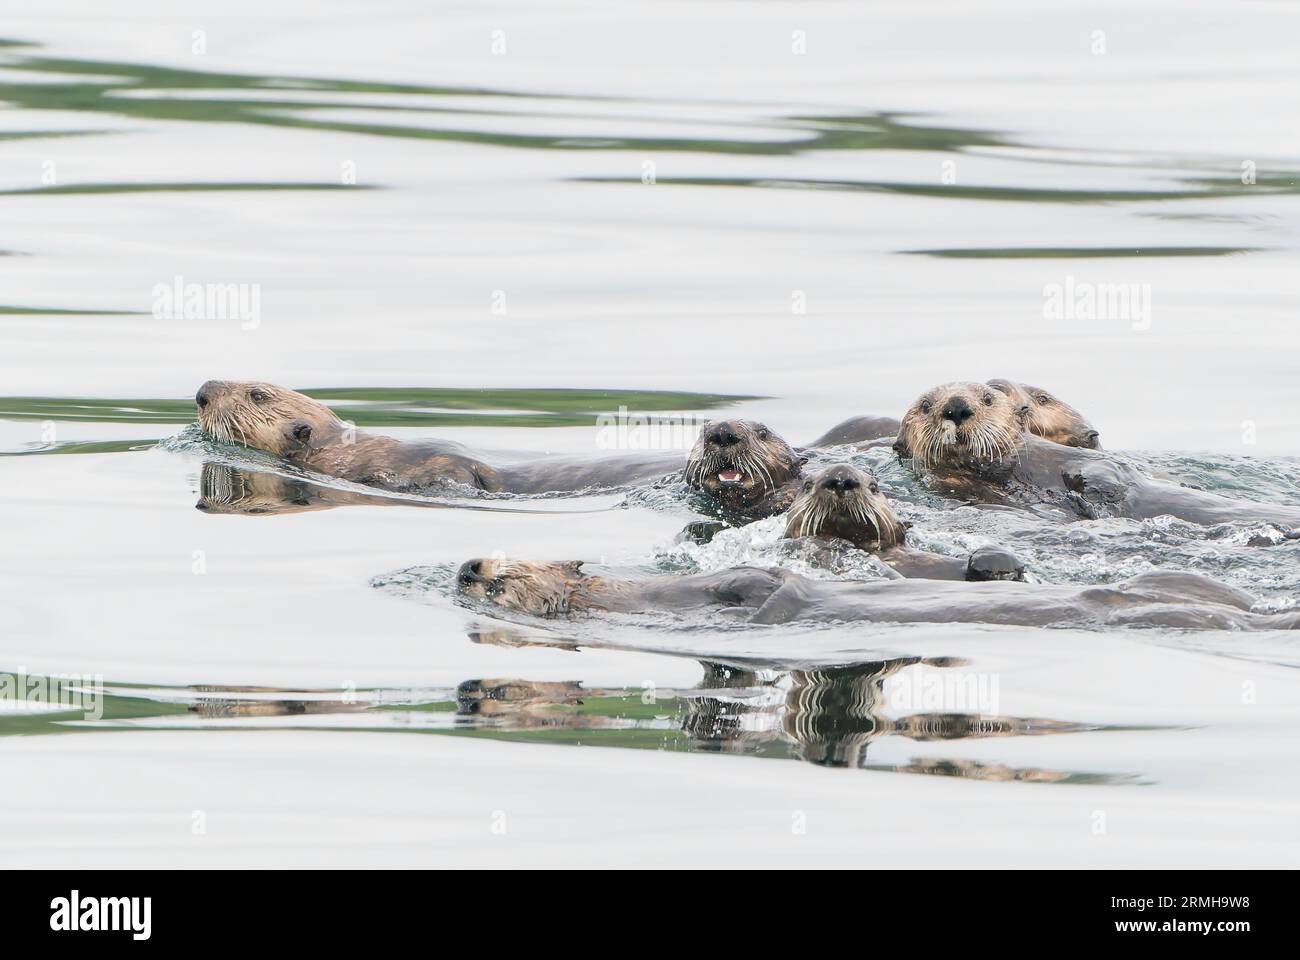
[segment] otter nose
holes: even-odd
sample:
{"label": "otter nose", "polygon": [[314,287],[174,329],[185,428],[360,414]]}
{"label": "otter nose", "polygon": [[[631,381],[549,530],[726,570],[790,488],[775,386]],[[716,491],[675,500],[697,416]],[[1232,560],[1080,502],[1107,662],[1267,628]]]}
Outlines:
{"label": "otter nose", "polygon": [[713,428],[708,435],[708,439],[712,442],[720,446],[729,446],[737,444],[740,438],[729,423],[723,423]]}
{"label": "otter nose", "polygon": [[855,476],[850,473],[835,472],[823,478],[820,482],[822,488],[833,492],[842,495],[861,486],[861,481]]}
{"label": "otter nose", "polygon": [[959,426],[975,413],[965,399],[958,397],[950,399],[943,409],[942,416]]}
{"label": "otter nose", "polygon": [[199,408],[203,408],[207,406],[210,401],[210,381],[202,385],[195,396],[196,403]]}
{"label": "otter nose", "polygon": [[482,571],[482,560],[471,560],[464,563],[459,569],[457,577],[457,582],[458,586],[464,588],[483,580]]}

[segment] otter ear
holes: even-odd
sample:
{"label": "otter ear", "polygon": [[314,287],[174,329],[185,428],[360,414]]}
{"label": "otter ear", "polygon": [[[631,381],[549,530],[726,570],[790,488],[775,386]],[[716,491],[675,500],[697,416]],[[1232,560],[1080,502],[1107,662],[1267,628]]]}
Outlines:
{"label": "otter ear", "polygon": [[306,443],[310,439],[312,432],[312,428],[311,424],[304,421],[294,422],[290,429],[291,435],[300,442]]}
{"label": "otter ear", "polygon": [[576,575],[580,573],[584,562],[580,560],[574,561],[566,561],[561,563],[560,566],[565,572]]}
{"label": "otter ear", "polygon": [[801,468],[809,462],[809,458],[806,456],[801,456],[797,458],[797,466]]}
{"label": "otter ear", "polygon": [[1030,412],[1030,408],[1028,404],[1022,404],[1017,407],[1015,413],[1022,426],[1028,425],[1027,424]]}

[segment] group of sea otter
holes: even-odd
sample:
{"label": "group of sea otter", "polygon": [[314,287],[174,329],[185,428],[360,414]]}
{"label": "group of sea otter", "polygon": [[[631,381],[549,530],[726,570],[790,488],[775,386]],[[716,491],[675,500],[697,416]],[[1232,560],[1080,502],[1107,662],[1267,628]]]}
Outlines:
{"label": "group of sea otter", "polygon": [[[1195,573],[1157,570],[1102,587],[1025,583],[1014,553],[987,547],[963,561],[914,549],[874,476],[850,464],[837,464],[810,476],[803,471],[808,460],[766,425],[741,419],[705,423],[686,461],[666,454],[585,459],[541,458],[523,464],[491,465],[459,444],[439,440],[407,441],[359,432],[318,401],[272,384],[210,381],[195,396],[204,433],[274,454],[305,470],[389,491],[444,494],[460,490],[528,495],[630,487],[677,474],[705,501],[711,514],[730,526],[784,513],[786,537],[841,541],[878,556],[897,577],[876,582],[811,579],[789,571],[741,567],[714,573],[625,580],[586,574],[580,562],[553,563],[495,559],[470,560],[457,573],[456,590],[466,599],[535,616],[559,616],[581,611],[624,612],[714,610],[759,625],[797,621],[958,622],[1043,626],[1158,625],[1189,628],[1271,629],[1300,627],[1300,613],[1254,614],[1251,595]],[[1004,380],[947,383],[927,391],[912,403],[900,421],[876,417],[848,419],[808,446],[815,448],[889,445],[934,493],[963,502],[1026,510],[1063,522],[1108,517],[1144,519],[1167,515],[1204,526],[1235,522],[1266,523],[1293,539],[1300,528],[1300,507],[1242,502],[1146,475],[1100,449],[1099,434],[1077,410],[1042,389]]]}

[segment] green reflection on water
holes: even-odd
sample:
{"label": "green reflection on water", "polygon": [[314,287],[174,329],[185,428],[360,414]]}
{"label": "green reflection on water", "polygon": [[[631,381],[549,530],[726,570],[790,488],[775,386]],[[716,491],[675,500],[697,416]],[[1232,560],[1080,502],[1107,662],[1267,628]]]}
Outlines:
{"label": "green reflection on water", "polygon": [[370,186],[323,182],[122,182],[118,183],[92,183],[70,184],[0,190],[0,196],[111,194],[159,192],[219,192],[242,191],[305,191],[374,189]]}
{"label": "green reflection on water", "polygon": [[141,316],[146,314],[136,311],[104,310],[91,309],[61,308],[0,305],[0,315],[64,316]]}
{"label": "green reflection on water", "polygon": [[[307,389],[302,392],[326,403],[333,403],[340,416],[360,426],[458,426],[477,425],[538,427],[591,426],[600,415],[616,415],[621,407],[654,423],[654,414],[713,409],[760,397],[668,391],[562,389],[353,388]],[[185,424],[195,421],[195,405],[192,399],[142,399],[11,397],[0,398],[0,419],[79,422]],[[116,452],[149,445],[151,441],[137,439],[94,443],[64,443],[25,450],[22,454]]]}
{"label": "green reflection on water", "polygon": [[[417,85],[299,77],[208,72],[142,64],[38,56],[11,52],[3,67],[51,76],[48,83],[24,77],[6,81],[0,73],[0,98],[20,108],[49,111],[96,112],[141,119],[242,123],[379,136],[480,143],[531,149],[582,150],[649,150],[727,154],[791,155],[814,150],[857,150],[868,149],[954,151],[965,147],[1006,145],[998,135],[985,131],[927,126],[905,122],[892,113],[824,117],[800,116],[772,119],[771,125],[789,128],[796,136],[773,139],[729,139],[715,135],[699,137],[654,137],[562,134],[543,135],[422,126],[323,119],[315,114],[338,110],[415,113],[452,120],[467,113],[464,109],[418,102],[358,103],[345,99],[331,101],[321,94],[376,94],[393,96],[494,97],[526,101],[571,99],[481,88]],[[277,92],[279,97],[239,98],[238,91]],[[180,90],[208,94],[179,97],[166,95]],[[0,45],[18,49],[29,45],[0,41]],[[312,93],[311,99],[294,98],[294,92]],[[81,131],[52,131],[46,135],[55,136]],[[728,124],[711,122],[711,132]],[[492,115],[509,116],[508,112],[492,111]]]}
{"label": "green reflection on water", "polygon": [[[872,192],[939,198],[991,201],[1072,203],[1109,203],[1201,199],[1235,196],[1297,192],[1296,181],[1277,177],[1272,184],[1247,186],[1228,180],[1211,179],[1179,181],[1186,183],[1205,183],[1205,188],[1189,189],[1141,190],[1012,187],[883,181],[810,179],[763,177],[746,178],[730,177],[658,177],[655,183],[663,185]],[[573,182],[617,184],[641,184],[639,179],[627,177],[578,177]]]}
{"label": "green reflection on water", "polygon": [[1132,248],[1106,247],[1062,248],[950,248],[909,250],[902,253],[952,259],[1091,259],[1095,258],[1224,256],[1233,254],[1257,252],[1262,248],[1211,247],[1166,247]]}

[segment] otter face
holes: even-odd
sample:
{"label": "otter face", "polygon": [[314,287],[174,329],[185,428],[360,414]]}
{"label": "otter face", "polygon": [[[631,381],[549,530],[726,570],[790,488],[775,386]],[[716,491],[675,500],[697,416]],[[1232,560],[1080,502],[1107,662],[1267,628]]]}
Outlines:
{"label": "otter face", "polygon": [[985,464],[1004,459],[1018,451],[1022,445],[1028,410],[1016,405],[1008,395],[986,384],[959,382],[935,387],[916,400],[905,413],[894,449],[903,457],[912,459],[922,468],[971,462]]}
{"label": "otter face", "polygon": [[904,542],[905,528],[895,515],[873,476],[852,466],[837,465],[804,482],[803,489],[789,510],[784,536],[788,538],[809,537],[845,539],[864,549],[873,550],[888,549]]}
{"label": "otter face", "polygon": [[342,429],[342,421],[326,406],[300,393],[268,383],[225,381],[208,381],[197,391],[196,398],[199,424],[204,433],[215,438],[259,449],[287,458],[303,453],[314,439],[320,439]]}
{"label": "otter face", "polygon": [[987,381],[989,385],[1007,394],[1018,407],[1024,407],[1028,410],[1026,423],[1030,432],[1044,439],[1064,445],[1090,449],[1100,449],[1099,433],[1079,411],[1047,391],[1037,387],[1001,379]]}
{"label": "otter face", "polygon": [[485,558],[467,561],[459,569],[456,582],[457,591],[462,596],[474,601],[494,604],[509,610],[540,617],[557,616],[568,611],[570,593],[577,581],[586,577],[580,571],[582,561],[554,563]]}
{"label": "otter face", "polygon": [[762,423],[743,420],[708,421],[703,427],[688,457],[684,476],[691,486],[733,504],[753,504],[798,476],[806,459],[799,457],[782,438]]}

